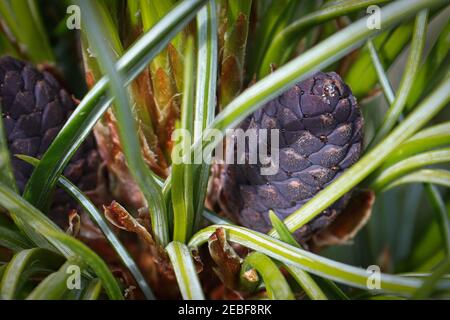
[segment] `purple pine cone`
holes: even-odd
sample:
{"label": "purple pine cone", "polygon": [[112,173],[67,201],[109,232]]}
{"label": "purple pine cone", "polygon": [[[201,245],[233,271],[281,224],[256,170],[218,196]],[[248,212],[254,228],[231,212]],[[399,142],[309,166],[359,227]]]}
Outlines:
{"label": "purple pine cone", "polygon": [[[48,71],[40,72],[31,64],[17,60],[11,57],[6,56],[0,58],[0,97],[2,117],[6,132],[7,141],[12,157],[12,165],[18,188],[22,193],[33,170],[32,166],[14,157],[15,154],[22,154],[38,158],[43,155],[75,108],[76,103],[66,90],[62,88],[56,79]],[[63,174],[83,190],[94,190],[97,183],[97,172],[100,161],[93,136],[90,136],[73,157]],[[52,211],[63,208],[65,212],[68,206],[74,209],[75,205],[59,189],[55,195],[55,202]]]}
{"label": "purple pine cone", "polygon": [[[308,79],[299,83],[261,108],[246,119],[239,127],[245,130],[249,128],[260,129],[280,129],[279,169],[275,175],[261,175],[261,163],[240,165],[238,164],[224,165],[220,176],[220,206],[225,213],[242,225],[261,232],[267,232],[272,228],[268,215],[270,208],[281,218],[285,218],[298,209],[340,175],[359,159],[362,150],[363,134],[363,120],[360,109],[349,88],[335,72],[325,73],[320,72]],[[294,234],[299,241],[304,243],[316,232],[330,224],[345,206],[350,196],[348,193],[310,222],[298,230]]]}

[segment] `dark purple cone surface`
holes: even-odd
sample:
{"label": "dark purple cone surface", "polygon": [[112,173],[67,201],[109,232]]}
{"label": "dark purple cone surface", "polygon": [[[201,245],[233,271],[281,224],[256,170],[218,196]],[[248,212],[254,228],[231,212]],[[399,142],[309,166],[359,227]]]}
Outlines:
{"label": "dark purple cone surface", "polygon": [[[271,129],[275,128],[280,130],[279,153],[280,164],[277,174],[267,176],[261,175],[261,164],[225,165],[221,173],[220,205],[224,212],[242,225],[261,232],[268,232],[272,227],[267,214],[270,208],[281,218],[285,218],[298,209],[340,175],[359,159],[362,150],[363,130],[363,119],[358,105],[349,88],[335,72],[325,73],[320,72],[290,89],[270,102],[247,118],[239,127],[245,130],[249,128],[258,129]],[[347,194],[306,225],[294,233],[297,239],[304,244],[314,233],[330,224],[345,206],[351,195]]]}
{"label": "dark purple cone surface", "polygon": [[[60,85],[50,73],[38,71],[35,67],[30,64],[6,56],[0,58],[0,97],[2,117],[6,131],[7,141],[12,157],[12,166],[19,190],[22,192],[32,172],[32,166],[14,157],[15,154],[22,154],[38,158],[43,155],[77,105],[69,93],[64,89]],[[97,179],[97,171],[100,159],[95,147],[95,142],[92,136],[87,139],[74,156],[64,171],[64,175],[83,190],[91,190],[96,187]],[[55,195],[55,203],[53,211],[58,210],[58,204],[64,205],[69,199],[59,190]]]}

